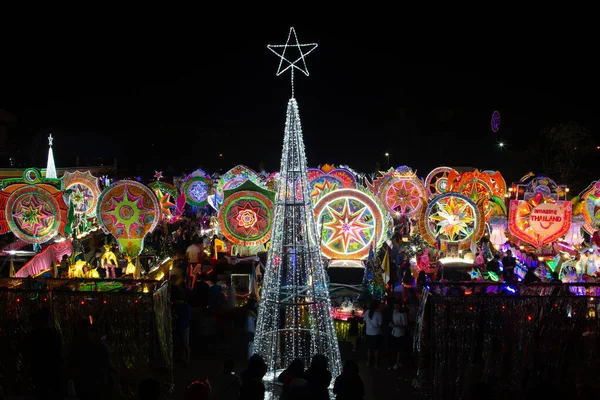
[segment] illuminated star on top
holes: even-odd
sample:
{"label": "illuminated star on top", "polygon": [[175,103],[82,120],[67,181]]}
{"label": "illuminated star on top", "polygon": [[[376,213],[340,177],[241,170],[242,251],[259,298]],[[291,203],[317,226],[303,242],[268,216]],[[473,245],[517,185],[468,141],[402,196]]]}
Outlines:
{"label": "illuminated star on top", "polygon": [[163,178],[163,176],[162,171],[155,171],[154,178],[158,181]]}
{"label": "illuminated star on top", "polygon": [[[267,48],[270,50],[280,58],[280,63],[276,75],[279,76],[290,69],[291,73],[292,99],[294,96],[294,69],[297,69],[309,77],[309,73],[305,61],[305,57],[318,47],[318,43],[300,44],[299,42],[294,28],[291,26],[287,40],[285,45],[267,45]],[[299,55],[294,61],[290,61],[293,57],[286,58],[286,50],[292,47],[298,47]],[[276,50],[279,48],[284,48],[280,55]],[[289,44],[293,33],[293,44]],[[303,49],[308,51],[304,52],[303,53]],[[283,64],[285,60],[287,64]]]}
{"label": "illuminated star on top", "polygon": [[51,134],[50,134],[48,138],[49,144],[49,146],[52,146],[53,144],[53,138]]}

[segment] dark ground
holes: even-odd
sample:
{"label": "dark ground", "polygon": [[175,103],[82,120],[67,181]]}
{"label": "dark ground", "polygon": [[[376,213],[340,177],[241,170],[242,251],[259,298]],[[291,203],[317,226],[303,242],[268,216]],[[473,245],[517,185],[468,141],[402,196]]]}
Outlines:
{"label": "dark ground", "polygon": [[[195,315],[190,339],[192,350],[192,363],[188,366],[180,362],[176,363],[174,375],[175,390],[171,398],[175,400],[185,399],[185,389],[190,382],[206,376],[213,386],[214,391],[216,385],[225,360],[232,357],[235,361],[235,371],[239,374],[246,368],[246,343],[244,338],[243,319],[243,314],[238,312],[234,321],[230,321],[228,325],[217,335],[212,337],[201,332],[211,334],[211,323],[202,323],[208,319]],[[377,400],[386,398],[419,399],[424,399],[424,396],[411,387],[411,382],[416,372],[413,368],[405,367],[398,371],[389,371],[387,367],[388,361],[380,356],[380,368],[365,367],[366,351],[364,344],[360,345],[358,352],[352,353],[349,343],[341,343],[340,347],[343,360],[353,357],[359,365],[361,377],[365,387],[365,400]],[[177,357],[177,348],[175,354]]]}

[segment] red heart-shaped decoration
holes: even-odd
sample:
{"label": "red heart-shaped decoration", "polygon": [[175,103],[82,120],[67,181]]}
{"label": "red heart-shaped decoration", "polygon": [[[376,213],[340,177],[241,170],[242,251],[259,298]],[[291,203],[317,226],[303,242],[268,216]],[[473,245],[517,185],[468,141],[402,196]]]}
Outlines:
{"label": "red heart-shaped decoration", "polygon": [[543,198],[543,197],[542,193],[537,193],[534,197],[532,201],[533,205],[536,206],[542,202]]}

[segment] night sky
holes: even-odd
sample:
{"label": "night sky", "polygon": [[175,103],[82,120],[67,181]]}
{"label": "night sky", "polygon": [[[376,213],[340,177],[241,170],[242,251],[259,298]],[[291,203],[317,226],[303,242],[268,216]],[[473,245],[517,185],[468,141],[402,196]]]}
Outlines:
{"label": "night sky", "polygon": [[[39,32],[35,40],[19,43],[17,53],[3,59],[0,107],[18,117],[17,127],[11,131],[12,149],[20,163],[44,166],[47,152],[47,132],[53,132],[57,167],[73,166],[78,155],[81,164],[111,163],[116,156],[120,170],[148,177],[156,170],[190,172],[199,167],[210,172],[244,164],[257,170],[262,162],[268,172],[279,169],[286,106],[290,93],[289,75],[275,77],[279,59],[266,48],[267,44],[285,44],[290,23],[209,26],[183,23],[179,26],[132,27],[110,26],[100,30],[95,26]],[[542,35],[537,30],[528,36],[514,34],[509,41],[499,32],[492,35],[474,30],[461,36],[445,29],[413,31],[382,24],[377,28],[355,25],[322,25],[294,23],[300,42],[319,42],[319,46],[307,59],[310,78],[296,73],[296,97],[299,103],[309,166],[326,163],[345,164],[359,171],[372,172],[377,163],[386,168],[385,152],[390,152],[392,166],[409,165],[423,177],[433,168],[441,165],[501,170],[508,182],[520,178],[535,162],[519,159],[544,126],[574,121],[591,130],[600,146],[595,95],[598,87],[593,53],[580,32]],[[498,134],[489,129],[492,111],[499,110],[503,121]],[[600,168],[588,172],[596,180],[600,175]],[[498,141],[507,142],[504,151],[497,147]]]}

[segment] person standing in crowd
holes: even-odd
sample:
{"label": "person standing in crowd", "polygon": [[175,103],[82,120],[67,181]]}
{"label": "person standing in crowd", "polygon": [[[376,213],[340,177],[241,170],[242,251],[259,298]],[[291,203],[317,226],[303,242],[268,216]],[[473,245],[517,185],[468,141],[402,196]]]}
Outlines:
{"label": "person standing in crowd", "polygon": [[398,273],[400,262],[400,247],[401,237],[398,233],[392,237],[392,247],[390,253],[390,276],[391,292],[393,293],[395,289],[396,284],[398,281]]}
{"label": "person standing in crowd", "polygon": [[310,367],[305,372],[304,376],[308,383],[310,394],[310,399],[315,400],[329,400],[329,387],[332,377],[330,372],[328,369],[328,360],[324,355],[318,354],[313,356]]}
{"label": "person standing in crowd", "polygon": [[407,254],[406,250],[402,250],[399,252],[398,261],[398,279],[401,281],[404,274],[404,271],[406,267],[407,255]]}
{"label": "person standing in crowd", "polygon": [[159,400],[162,398],[161,387],[160,383],[156,379],[152,378],[147,378],[142,381],[138,387],[138,395],[137,400]]}
{"label": "person standing in crowd", "polygon": [[391,363],[395,358],[395,350],[394,346],[392,342],[391,335],[392,330],[391,327],[392,317],[394,309],[395,297],[388,297],[386,300],[385,306],[382,311],[382,334],[383,344],[385,345],[386,353],[386,359]]}
{"label": "person standing in crowd", "polygon": [[247,349],[247,358],[249,359],[253,356],[254,352],[254,339],[256,326],[257,316],[257,305],[255,299],[249,299],[247,304],[246,319],[246,330],[248,346]]}
{"label": "person standing in crowd", "polygon": [[89,319],[83,318],[79,323],[76,338],[70,352],[70,368],[74,383],[77,397],[83,400],[92,400],[115,399],[120,399],[119,372],[109,347],[104,338],[100,336],[96,325],[90,323]]}
{"label": "person standing in crowd", "polygon": [[38,399],[62,399],[67,393],[67,381],[65,371],[65,364],[63,354],[62,341],[60,335],[51,322],[51,312],[47,309],[43,308],[35,311],[30,315],[32,329],[26,340],[22,343],[24,360],[31,370],[31,379],[34,386],[34,392]]}
{"label": "person standing in crowd", "polygon": [[499,274],[500,270],[500,258],[499,254],[496,253],[491,260],[487,263],[486,270],[489,272],[494,272],[495,274]]}
{"label": "person standing in crowd", "polygon": [[404,271],[402,282],[402,296],[403,300],[407,300],[415,296],[414,289],[414,278],[411,270],[410,265],[407,260],[407,265]]}
{"label": "person standing in crowd", "polygon": [[185,282],[188,289],[192,289],[194,280],[193,274],[196,267],[201,259],[201,254],[202,250],[198,244],[196,240],[194,240],[191,245],[187,247],[186,252],[187,263],[186,274]]}
{"label": "person standing in crowd", "polygon": [[176,319],[175,330],[175,337],[179,339],[182,351],[182,361],[187,365],[189,365],[191,360],[190,333],[190,326],[192,310],[185,298],[185,292],[179,288],[173,288],[173,314]]}
{"label": "person standing in crowd", "polygon": [[342,373],[336,378],[333,390],[334,394],[336,394],[336,400],[362,400],[364,396],[364,386],[360,376],[358,366],[354,360],[347,360],[344,364]]}
{"label": "person standing in crowd", "polygon": [[349,327],[348,333],[349,339],[352,345],[352,351],[355,352],[357,351],[357,347],[359,331],[359,319],[356,315],[354,309],[351,312],[351,317],[348,319]]}
{"label": "person standing in crowd", "polygon": [[401,302],[396,302],[394,305],[394,309],[390,326],[392,327],[391,338],[392,347],[396,352],[396,359],[395,364],[391,369],[396,370],[403,366],[402,359],[404,350],[407,346],[406,344],[408,321],[408,313]]}
{"label": "person standing in crowd", "polygon": [[218,388],[216,394],[217,399],[222,400],[236,400],[239,398],[239,394],[241,385],[241,380],[239,376],[234,372],[234,363],[233,359],[229,359],[225,361]]}
{"label": "person standing in crowd", "polygon": [[502,259],[504,281],[511,283],[515,281],[515,274],[514,270],[516,266],[516,259],[512,255],[512,251],[507,249],[506,256]]}
{"label": "person standing in crowd", "polygon": [[206,378],[204,378],[199,380],[191,382],[186,389],[186,400],[207,400],[210,398],[211,390],[212,389],[209,380]]}
{"label": "person standing in crowd", "polygon": [[[304,362],[300,359],[296,357],[290,364],[278,377],[277,380],[282,386],[281,397],[280,395],[281,400],[290,400],[296,394],[303,389],[308,389],[308,383],[305,378],[305,367]],[[308,393],[308,390],[304,391]]]}
{"label": "person standing in crowd", "polygon": [[242,387],[241,385],[239,400],[264,400],[265,391],[265,387],[262,380],[267,371],[267,366],[263,358],[258,355],[253,355],[249,360],[247,368],[242,374],[241,378],[242,382]]}
{"label": "person standing in crowd", "polygon": [[[376,300],[373,300],[370,305],[369,309],[365,313],[365,317],[364,317],[366,328],[367,344],[368,348],[367,353],[367,367],[373,365],[378,366],[378,356],[381,345],[382,337],[382,331],[381,327],[383,322],[382,314],[378,310],[380,302]],[[373,359],[374,354],[374,364],[370,363]]]}
{"label": "person standing in crowd", "polygon": [[527,283],[532,283],[541,282],[541,280],[535,273],[536,267],[532,266],[529,266],[526,273],[524,277],[524,282]]}

